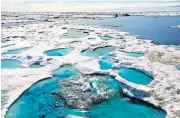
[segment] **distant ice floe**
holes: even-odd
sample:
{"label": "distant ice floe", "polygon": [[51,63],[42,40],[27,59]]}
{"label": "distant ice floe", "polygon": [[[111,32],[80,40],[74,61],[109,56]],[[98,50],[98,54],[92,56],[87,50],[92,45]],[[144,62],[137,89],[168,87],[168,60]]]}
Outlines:
{"label": "distant ice floe", "polygon": [[170,28],[180,28],[180,25],[176,25],[174,26],[170,26]]}

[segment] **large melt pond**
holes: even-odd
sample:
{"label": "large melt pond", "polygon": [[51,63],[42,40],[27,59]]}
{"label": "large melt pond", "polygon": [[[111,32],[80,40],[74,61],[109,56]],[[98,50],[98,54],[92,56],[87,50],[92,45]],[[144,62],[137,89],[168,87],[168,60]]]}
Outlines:
{"label": "large melt pond", "polygon": [[17,60],[13,59],[2,59],[1,62],[1,68],[4,69],[8,68],[6,69],[11,68],[21,68],[22,66],[21,67],[21,62]]}
{"label": "large melt pond", "polygon": [[43,52],[48,56],[64,56],[70,53],[73,49],[71,48],[57,48],[59,49],[54,49]]}
{"label": "large melt pond", "polygon": [[[92,106],[93,107],[89,110],[77,109],[72,109],[68,107],[65,103],[65,101],[58,96],[58,94],[61,89],[59,85],[58,87],[57,81],[63,79],[65,79],[66,71],[60,70],[62,71],[56,70],[55,74],[56,73],[61,72],[59,73],[61,74],[56,74],[59,76],[55,78],[48,78],[39,82],[35,84],[29,89],[20,96],[12,105],[9,109],[6,115],[6,118],[60,118],[77,117],[98,118],[165,118],[166,114],[163,110],[158,109],[138,102],[136,102],[126,97],[124,97],[119,91],[117,92],[121,94],[118,94],[112,98],[99,104]],[[112,89],[116,89],[120,86],[119,82],[108,77],[106,81],[111,88]],[[62,72],[65,74],[60,73]]]}
{"label": "large melt pond", "polygon": [[100,48],[92,49],[88,49],[82,52],[82,55],[93,57],[102,56],[109,53],[110,52],[114,51],[116,49],[113,47],[98,47]]}
{"label": "large melt pond", "polygon": [[119,75],[125,79],[131,82],[133,82],[139,84],[147,85],[154,79],[143,72],[141,72],[141,71],[129,68],[128,68],[123,67],[119,69]]}
{"label": "large melt pond", "polygon": [[53,71],[53,77],[51,78],[47,78],[38,82],[37,83],[32,85],[32,87],[31,87],[21,95],[9,109],[7,113],[6,118],[55,118],[64,116],[64,113],[66,113],[66,109],[64,109],[64,101],[56,95],[60,90],[58,83],[59,80],[67,79],[69,77],[74,76],[79,74],[79,73],[75,68],[70,65],[64,65],[58,69]]}
{"label": "large melt pond", "polygon": [[165,118],[166,114],[164,111],[157,109],[153,107],[148,106],[144,104],[137,102],[126,97],[122,97],[116,97],[108,100],[98,105],[93,107],[91,112],[90,115],[91,118]]}

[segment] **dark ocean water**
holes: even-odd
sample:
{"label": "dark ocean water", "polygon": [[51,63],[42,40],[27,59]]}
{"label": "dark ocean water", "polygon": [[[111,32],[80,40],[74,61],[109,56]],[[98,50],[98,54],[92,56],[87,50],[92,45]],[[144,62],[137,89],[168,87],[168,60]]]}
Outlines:
{"label": "dark ocean water", "polygon": [[[144,39],[148,39],[153,40],[154,44],[161,45],[180,45],[180,29],[176,28],[171,28],[168,26],[180,25],[180,16],[163,16],[159,17],[149,16],[130,16],[128,17],[122,17],[114,18],[99,20],[84,20],[83,22],[87,24],[94,25],[98,25],[102,27],[108,28],[112,28],[121,31],[129,32],[131,36],[132,35],[140,35],[140,38]],[[116,24],[120,26],[122,27],[118,27],[102,26],[104,25],[108,25],[111,24]]]}

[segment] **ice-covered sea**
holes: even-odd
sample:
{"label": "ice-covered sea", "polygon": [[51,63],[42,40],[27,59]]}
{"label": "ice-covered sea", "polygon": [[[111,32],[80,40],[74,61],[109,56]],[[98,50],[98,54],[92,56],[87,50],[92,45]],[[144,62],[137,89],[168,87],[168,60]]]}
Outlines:
{"label": "ice-covered sea", "polygon": [[[125,118],[132,118],[136,117],[141,118],[170,118],[179,117],[180,105],[179,87],[180,79],[180,70],[177,68],[180,63],[180,47],[176,45],[156,45],[150,40],[140,39],[145,36],[152,36],[146,31],[152,31],[158,27],[151,24],[156,20],[159,27],[164,28],[166,25],[161,26],[160,19],[165,17],[158,18],[143,16],[140,17],[136,16],[128,17],[110,18],[114,15],[104,15],[103,20],[85,21],[91,23],[80,23],[84,17],[77,17],[79,14],[75,16],[64,13],[59,14],[46,13],[42,14],[38,13],[16,13],[14,14],[8,13],[3,16],[1,46],[1,66],[2,78],[1,82],[2,88],[2,117],[11,118],[23,118],[27,117],[34,118],[38,117],[43,118],[51,118],[62,117],[73,118],[77,117],[114,118],[120,117]],[[172,40],[179,31],[178,27],[174,27],[179,25],[178,16],[173,16],[170,25],[167,30],[173,37],[160,33],[156,39],[162,36],[171,38],[172,43],[180,41],[177,39]],[[127,21],[133,17],[136,21],[142,20],[137,29],[137,24],[131,22],[127,23]],[[137,35],[141,35],[142,29],[146,32],[143,37],[136,37],[133,31],[140,31]],[[122,19],[125,24],[121,27],[117,19]],[[94,19],[99,19],[99,15],[95,15]],[[128,28],[127,24],[131,24],[132,28]],[[117,22],[109,22],[109,20],[114,20]],[[151,19],[145,23],[145,19]],[[83,14],[84,16],[88,16],[87,14]],[[158,29],[156,32],[162,30]],[[167,18],[170,19],[169,15]]]}

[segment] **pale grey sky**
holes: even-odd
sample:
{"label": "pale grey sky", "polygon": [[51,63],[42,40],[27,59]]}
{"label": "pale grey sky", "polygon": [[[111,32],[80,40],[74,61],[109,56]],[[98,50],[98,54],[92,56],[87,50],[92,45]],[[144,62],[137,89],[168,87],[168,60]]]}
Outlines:
{"label": "pale grey sky", "polygon": [[171,8],[174,9],[180,10],[180,0],[172,1],[174,0],[147,0],[149,1],[141,0],[112,0],[86,0],[2,0],[1,3],[1,10],[4,11],[18,11],[37,12],[85,12],[112,11],[141,10],[164,10],[161,8],[165,8],[166,10],[170,9],[171,11]]}

